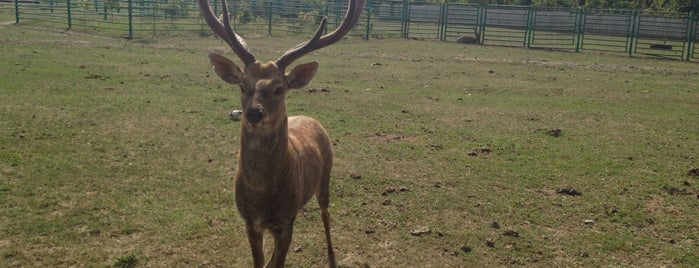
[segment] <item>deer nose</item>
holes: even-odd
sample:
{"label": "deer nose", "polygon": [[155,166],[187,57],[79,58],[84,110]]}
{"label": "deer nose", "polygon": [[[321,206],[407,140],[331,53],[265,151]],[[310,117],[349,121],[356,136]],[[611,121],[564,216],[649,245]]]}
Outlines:
{"label": "deer nose", "polygon": [[247,121],[253,124],[255,124],[261,121],[263,117],[263,113],[261,109],[257,108],[251,108],[250,110],[249,108],[245,114],[245,117]]}

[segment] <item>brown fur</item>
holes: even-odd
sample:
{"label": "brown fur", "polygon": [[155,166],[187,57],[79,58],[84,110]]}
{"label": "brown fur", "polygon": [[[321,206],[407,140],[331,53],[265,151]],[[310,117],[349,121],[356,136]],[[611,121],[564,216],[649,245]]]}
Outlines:
{"label": "brown fur", "polygon": [[456,41],[457,43],[472,44],[480,44],[480,33],[476,30],[474,30],[474,32],[472,36],[463,36],[459,37]]}
{"label": "brown fur", "polygon": [[[292,238],[294,221],[298,212],[314,195],[319,203],[327,243],[329,266],[335,268],[336,262],[331,242],[328,210],[329,202],[329,182],[332,165],[332,156],[330,140],[326,131],[317,120],[304,116],[287,117],[284,98],[288,90],[305,86],[313,77],[319,65],[314,62],[299,65],[290,72],[286,74],[273,63],[263,63],[255,62],[242,71],[231,61],[224,57],[216,54],[210,54],[210,59],[215,71],[225,82],[241,85],[241,102],[244,114],[241,126],[241,140],[237,175],[235,181],[236,204],[239,212],[245,222],[255,267],[262,267],[264,263],[264,255],[262,246],[263,231],[269,230],[274,238],[274,252],[266,267],[283,267]],[[260,121],[253,119],[249,113],[262,113]]]}

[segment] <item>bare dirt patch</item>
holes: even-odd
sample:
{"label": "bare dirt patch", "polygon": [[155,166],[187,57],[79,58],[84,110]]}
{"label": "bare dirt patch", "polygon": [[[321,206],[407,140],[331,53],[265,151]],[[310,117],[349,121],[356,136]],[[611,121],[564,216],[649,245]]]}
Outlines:
{"label": "bare dirt patch", "polygon": [[387,143],[396,142],[400,141],[413,142],[417,141],[417,137],[412,137],[401,134],[392,133],[376,132],[371,138],[381,143]]}

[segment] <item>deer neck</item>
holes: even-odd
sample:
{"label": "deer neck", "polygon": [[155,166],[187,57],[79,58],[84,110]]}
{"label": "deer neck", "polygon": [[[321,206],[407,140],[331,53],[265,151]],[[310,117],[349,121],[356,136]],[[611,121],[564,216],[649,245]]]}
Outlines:
{"label": "deer neck", "polygon": [[240,152],[238,170],[238,179],[243,181],[252,188],[261,189],[266,189],[268,185],[276,183],[277,180],[283,178],[289,164],[288,153],[289,142],[288,139],[288,119],[284,119],[283,123],[274,131],[267,133],[258,133],[244,126],[242,128]]}

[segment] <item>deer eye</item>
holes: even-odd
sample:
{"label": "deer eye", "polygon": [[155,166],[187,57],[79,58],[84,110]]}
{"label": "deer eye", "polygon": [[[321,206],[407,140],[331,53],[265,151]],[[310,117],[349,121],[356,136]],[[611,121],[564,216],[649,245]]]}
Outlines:
{"label": "deer eye", "polygon": [[283,93],[284,89],[280,86],[276,87],[274,90],[274,94],[277,95],[281,95]]}

